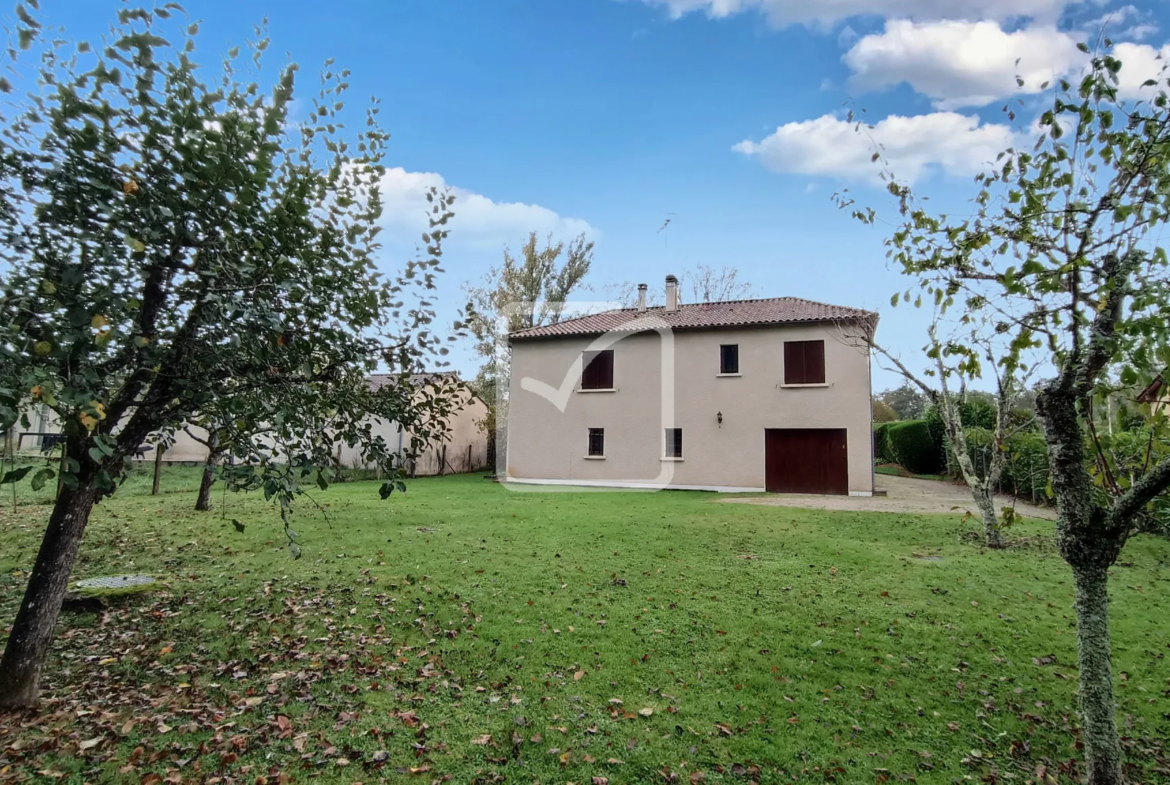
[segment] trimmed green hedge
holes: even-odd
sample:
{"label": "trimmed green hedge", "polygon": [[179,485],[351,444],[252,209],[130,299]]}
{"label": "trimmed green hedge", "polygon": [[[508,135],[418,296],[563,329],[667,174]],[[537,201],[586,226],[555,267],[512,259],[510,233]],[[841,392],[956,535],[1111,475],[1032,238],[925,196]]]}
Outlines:
{"label": "trimmed green hedge", "polygon": [[880,464],[897,463],[896,459],[891,450],[888,435],[888,431],[891,426],[897,424],[896,422],[891,422],[887,423],[880,423],[874,426],[874,453],[875,461]]}
{"label": "trimmed green hedge", "polygon": [[885,435],[888,442],[888,450],[897,463],[915,474],[938,474],[945,465],[938,445],[935,440],[929,425],[926,420],[911,420],[892,423],[886,427]]}

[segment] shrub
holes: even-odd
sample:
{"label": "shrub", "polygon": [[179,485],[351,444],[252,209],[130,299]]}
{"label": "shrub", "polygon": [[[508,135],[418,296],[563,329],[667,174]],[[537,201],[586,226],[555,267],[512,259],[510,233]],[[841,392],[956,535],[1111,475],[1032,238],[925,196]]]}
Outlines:
{"label": "shrub", "polygon": [[[974,467],[976,475],[980,478],[985,478],[992,459],[993,452],[996,448],[994,431],[983,427],[973,427],[963,430],[967,441],[968,453]],[[953,461],[953,455],[947,455]],[[958,470],[957,464],[954,469]]]}
{"label": "shrub", "polygon": [[1026,497],[1035,502],[1048,498],[1049,469],[1047,447],[1044,437],[1037,432],[1023,432],[1012,435],[1007,441],[1008,457],[1001,480],[1002,489],[1019,497]]}
{"label": "shrub", "polygon": [[895,461],[911,472],[918,474],[937,474],[942,468],[941,453],[931,431],[929,423],[925,420],[913,420],[892,423],[886,426],[886,436],[891,454]]}
{"label": "shrub", "polygon": [[895,457],[890,447],[889,434],[888,436],[889,428],[895,423],[880,423],[874,427],[874,453],[875,461],[880,464],[893,463],[897,462]]}
{"label": "shrub", "polygon": [[874,400],[872,404],[873,416],[873,420],[877,423],[886,423],[898,420],[898,415],[892,407],[880,400]]}

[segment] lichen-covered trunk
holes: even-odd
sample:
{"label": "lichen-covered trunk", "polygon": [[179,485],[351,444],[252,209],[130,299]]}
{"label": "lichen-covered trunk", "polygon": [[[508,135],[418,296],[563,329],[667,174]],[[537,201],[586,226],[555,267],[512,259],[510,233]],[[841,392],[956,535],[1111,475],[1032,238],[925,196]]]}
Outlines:
{"label": "lichen-covered trunk", "polygon": [[56,502],[0,663],[0,710],[33,706],[37,702],[41,677],[70,576],[97,493],[91,479],[74,488],[64,487]]}
{"label": "lichen-covered trunk", "polygon": [[1111,644],[1108,614],[1107,571],[1117,558],[1126,539],[1125,528],[1111,527],[1105,511],[1094,501],[1092,478],[1086,469],[1084,442],[1076,397],[1069,388],[1056,385],[1042,392],[1037,402],[1049,451],[1050,470],[1057,509],[1056,538],[1061,554],[1073,571],[1076,592],[1075,607],[1078,633],[1079,695],[1089,785],[1119,785],[1123,782],[1121,746],[1116,723],[1111,662]]}
{"label": "lichen-covered trunk", "polygon": [[994,496],[982,482],[977,482],[969,485],[973,498],[978,509],[983,523],[985,546],[992,548],[1003,548],[1006,544],[1002,529],[1001,523],[995,511]]}
{"label": "lichen-covered trunk", "polygon": [[1002,548],[1006,545],[1000,522],[995,512],[994,496],[992,491],[994,479],[999,473],[989,468],[988,478],[980,479],[971,459],[966,438],[960,424],[951,420],[952,413],[946,423],[950,438],[952,451],[979,511],[984,530],[984,540],[987,547],[994,548]]}
{"label": "lichen-covered trunk", "polygon": [[1077,627],[1080,699],[1082,712],[1082,732],[1086,753],[1089,785],[1118,785],[1122,783],[1122,756],[1115,716],[1116,709],[1113,688],[1107,582],[1107,571],[1100,569],[1074,569],[1075,601]]}

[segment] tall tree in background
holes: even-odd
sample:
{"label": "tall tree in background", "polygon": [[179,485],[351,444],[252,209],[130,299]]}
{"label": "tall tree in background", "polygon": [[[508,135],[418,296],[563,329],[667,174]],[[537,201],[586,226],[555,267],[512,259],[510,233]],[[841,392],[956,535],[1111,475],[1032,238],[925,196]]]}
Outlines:
{"label": "tall tree in background", "polygon": [[888,405],[897,415],[897,419],[908,420],[922,418],[929,403],[929,399],[916,385],[904,380],[899,387],[887,390],[878,394],[878,399]]}
{"label": "tall tree in background", "polygon": [[[685,269],[679,274],[680,302],[691,303],[730,301],[751,298],[754,293],[753,286],[748,282],[741,280],[737,269],[730,267],[715,268],[709,265],[699,264],[694,267]],[[604,290],[607,299],[617,303],[622,308],[633,308],[638,302],[637,282],[624,281],[620,283],[607,285]],[[646,305],[653,307],[662,305],[664,293],[659,287],[649,287]]]}
{"label": "tall tree in background", "polygon": [[62,425],[64,456],[34,473],[34,488],[59,474],[60,489],[0,663],[0,708],[34,705],[63,596],[93,505],[116,491],[147,434],[168,434],[202,413],[219,412],[225,390],[234,391],[233,486],[257,488],[279,503],[291,554],[301,553],[287,516],[304,481],[324,485],[337,439],[353,444],[390,475],[382,496],[402,487],[402,468],[388,445],[371,433],[370,414],[399,422],[420,441],[431,437],[429,426],[442,420],[445,401],[416,396],[405,383],[381,395],[371,394],[364,377],[382,360],[407,374],[438,349],[427,301],[450,214],[446,197],[434,194],[425,256],[388,282],[375,271],[386,139],[372,106],[363,129],[347,140],[339,117],[349,72],[326,69],[318,96],[303,99],[308,118],[295,125],[288,122],[297,68],[289,64],[271,76],[271,90],[236,80],[241,70],[260,69],[266,38],[251,43],[251,63],[230,52],[213,85],[204,83],[193,55],[197,25],[178,25],[170,5],[152,11],[124,8],[102,47],[40,40],[38,21],[19,6],[19,43],[41,66],[32,91],[0,130],[0,162],[6,187],[0,193],[0,253],[8,269],[0,286],[0,432],[12,427],[34,403],[48,405]]}
{"label": "tall tree in background", "polygon": [[502,266],[491,268],[479,284],[467,283],[464,288],[469,298],[468,327],[476,338],[476,350],[484,362],[472,386],[489,408],[487,419],[482,425],[489,437],[489,454],[497,454],[503,447],[502,441],[507,391],[510,378],[510,350],[507,344],[507,335],[516,331],[559,321],[571,296],[581,288],[592,264],[594,244],[581,235],[567,244],[547,238],[543,248],[539,247],[537,233],[532,231],[518,258],[505,248]]}
{"label": "tall tree in background", "polygon": [[685,270],[679,275],[680,289],[684,302],[701,303],[727,301],[745,299],[752,296],[753,288],[750,283],[740,280],[737,268],[725,266],[717,269],[709,265],[700,264]]}
{"label": "tall tree in background", "polygon": [[[1124,779],[1113,686],[1108,589],[1109,570],[1131,536],[1166,529],[1150,506],[1170,489],[1170,459],[1151,456],[1133,471],[1118,471],[1109,433],[1098,428],[1096,414],[1113,393],[1170,367],[1170,322],[1165,318],[1170,289],[1167,254],[1159,242],[1170,215],[1170,102],[1165,71],[1146,82],[1144,100],[1120,101],[1118,88],[1121,65],[1106,38],[1078,85],[1061,79],[1054,91],[1054,103],[1038,120],[1043,134],[1032,149],[1006,149],[986,174],[981,175],[969,217],[930,214],[907,188],[890,179],[889,190],[898,200],[904,222],[887,241],[891,256],[916,282],[914,289],[943,308],[957,310],[963,317],[986,321],[1018,353],[1036,349],[1056,375],[1041,384],[1036,407],[1044,429],[1057,512],[1056,542],[1074,578],[1081,726],[1090,785],[1119,785]],[[1150,423],[1152,441],[1166,437],[1167,419],[1161,416]],[[875,212],[855,209],[854,216],[872,224]]]}

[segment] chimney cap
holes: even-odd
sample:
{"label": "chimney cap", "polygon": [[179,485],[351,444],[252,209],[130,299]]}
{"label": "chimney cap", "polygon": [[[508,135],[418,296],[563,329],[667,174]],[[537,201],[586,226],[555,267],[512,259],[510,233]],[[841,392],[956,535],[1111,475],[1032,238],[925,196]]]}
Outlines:
{"label": "chimney cap", "polygon": [[646,290],[648,289],[648,285],[644,283],[640,283],[637,288],[641,291],[642,290]]}
{"label": "chimney cap", "polygon": [[666,282],[671,283],[678,283],[678,280],[676,276],[672,274],[666,276]]}

